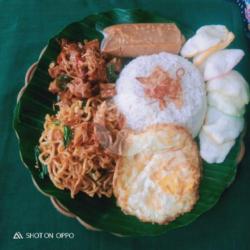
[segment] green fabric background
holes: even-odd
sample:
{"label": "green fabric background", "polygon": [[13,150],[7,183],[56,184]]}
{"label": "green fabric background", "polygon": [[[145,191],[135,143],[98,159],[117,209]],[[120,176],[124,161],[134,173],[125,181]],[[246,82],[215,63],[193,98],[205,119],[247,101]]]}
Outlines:
{"label": "green fabric background", "polygon": [[[28,171],[23,167],[19,157],[17,142],[12,126],[12,116],[17,94],[23,84],[24,75],[29,65],[35,61],[41,50],[46,44],[47,40],[66,25],[94,12],[104,11],[115,7],[126,8],[142,8],[156,12],[161,15],[174,19],[180,15],[186,20],[186,24],[195,28],[206,23],[226,23],[241,36],[243,36],[242,26],[239,9],[235,4],[222,0],[208,0],[204,1],[192,0],[164,0],[155,0],[151,1],[135,0],[128,1],[122,0],[99,1],[95,0],[24,0],[0,0],[0,246],[0,250],[19,249],[62,249],[92,249],[96,250],[148,249],[193,249],[216,249],[235,249],[239,250],[250,249],[250,169],[245,162],[250,162],[250,156],[247,151],[244,161],[239,167],[238,175],[234,183],[223,195],[221,199],[215,207],[192,224],[184,228],[169,232],[164,235],[152,238],[148,237],[142,238],[119,238],[106,233],[102,233],[87,231],[75,220],[65,217],[57,212],[48,199],[42,195],[34,188]],[[72,232],[76,235],[74,240],[58,240],[33,239],[13,240],[13,235],[17,231],[24,232]]]}

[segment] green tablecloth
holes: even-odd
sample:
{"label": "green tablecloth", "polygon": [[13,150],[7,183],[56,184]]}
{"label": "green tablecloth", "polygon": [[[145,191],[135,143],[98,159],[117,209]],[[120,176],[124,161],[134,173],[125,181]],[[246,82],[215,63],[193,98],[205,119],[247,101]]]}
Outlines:
{"label": "green tablecloth", "polygon": [[[59,1],[45,0],[0,0],[0,133],[0,249],[6,250],[13,249],[96,249],[110,250],[135,249],[218,249],[250,249],[250,168],[244,162],[240,165],[236,181],[223,195],[221,199],[215,207],[191,225],[185,228],[169,232],[162,236],[151,238],[119,238],[106,233],[100,233],[88,231],[81,226],[77,221],[59,214],[50,203],[49,199],[43,196],[34,188],[28,171],[23,167],[19,157],[16,137],[12,129],[12,114],[16,100],[16,96],[22,85],[25,73],[30,64],[36,60],[40,51],[46,44],[48,39],[66,25],[73,21],[78,20],[89,14],[110,9],[115,7],[126,8],[142,8],[156,12],[162,15],[173,19],[181,14],[186,21],[186,24],[194,28],[206,23],[226,23],[247,45],[247,40],[243,38],[243,31],[239,9],[234,3],[222,0],[209,0],[205,1],[191,0],[177,0],[186,8],[177,6],[175,0],[156,0],[150,1],[136,0],[132,1],[120,0],[101,1],[93,0],[63,0]],[[70,232],[75,234],[74,239],[24,239],[16,240],[12,238],[16,231],[23,233]],[[189,9],[192,9],[192,15],[190,15]],[[245,158],[250,158],[248,153]],[[206,8],[201,8],[205,4]]]}

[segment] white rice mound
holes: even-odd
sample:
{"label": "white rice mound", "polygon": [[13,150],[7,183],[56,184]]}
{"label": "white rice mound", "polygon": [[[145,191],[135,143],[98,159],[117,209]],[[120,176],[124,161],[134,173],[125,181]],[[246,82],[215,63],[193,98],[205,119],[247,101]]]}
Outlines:
{"label": "white rice mound", "polygon": [[[126,118],[127,127],[138,131],[150,125],[165,123],[173,123],[181,125],[187,128],[192,134],[194,138],[197,135],[203,123],[207,106],[205,84],[202,76],[199,70],[190,62],[182,57],[168,53],[163,52],[158,54],[137,57],[125,66],[120,75],[116,83],[117,94],[114,98],[115,103],[120,111]],[[159,106],[159,102],[144,96],[144,89],[141,83],[135,77],[148,77],[158,65],[161,68],[169,73],[171,77],[176,78],[176,71],[180,68],[184,69],[185,73],[181,80],[183,99],[183,104],[181,108],[177,108],[174,103],[168,103],[162,111]]]}

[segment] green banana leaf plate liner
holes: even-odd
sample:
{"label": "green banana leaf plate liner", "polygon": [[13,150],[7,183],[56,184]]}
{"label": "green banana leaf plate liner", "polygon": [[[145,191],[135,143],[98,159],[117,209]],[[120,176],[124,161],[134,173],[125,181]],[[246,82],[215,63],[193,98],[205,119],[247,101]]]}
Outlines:
{"label": "green banana leaf plate liner", "polygon": [[126,236],[135,236],[158,235],[170,230],[185,226],[196,220],[199,216],[207,211],[214,206],[225,189],[231,184],[235,177],[237,169],[237,158],[240,152],[241,139],[239,138],[227,157],[223,164],[208,164],[203,161],[202,172],[202,180],[200,186],[200,198],[192,211],[183,215],[167,225],[160,225],[140,222],[136,217],[125,215],[116,204],[115,198],[91,198],[82,193],[78,194],[75,199],[71,199],[69,191],[65,190],[60,190],[53,185],[48,176],[43,179],[39,178],[39,172],[35,165],[35,160],[34,149],[37,144],[43,129],[44,118],[47,113],[51,114],[54,112],[52,107],[57,97],[47,91],[51,79],[48,73],[48,67],[51,61],[55,60],[60,51],[57,40],[61,38],[66,38],[72,41],[78,41],[97,39],[101,40],[103,36],[101,32],[105,27],[116,24],[125,23],[164,22],[175,22],[187,38],[192,35],[192,28],[190,29],[176,20],[169,20],[145,11],[139,10],[129,10],[115,9],[110,11],[89,16],[81,21],[73,23],[66,27],[57,35],[50,40],[46,49],[39,61],[35,72],[29,84],[17,104],[14,114],[14,127],[18,136],[20,149],[21,158],[31,173],[36,184],[43,193],[53,197],[66,209],[91,226],[100,229],[104,231]]}

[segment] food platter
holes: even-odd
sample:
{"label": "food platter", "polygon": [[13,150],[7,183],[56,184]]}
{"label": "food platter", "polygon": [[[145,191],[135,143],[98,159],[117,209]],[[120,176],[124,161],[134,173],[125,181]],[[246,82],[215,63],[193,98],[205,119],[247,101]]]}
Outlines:
{"label": "food platter", "polygon": [[[20,95],[15,112],[14,126],[19,138],[20,151],[23,162],[30,170],[34,181],[36,185],[42,192],[51,197],[53,203],[63,214],[75,217],[84,225],[90,228],[94,228],[121,235],[141,236],[144,235],[157,235],[176,228],[189,224],[216,204],[224,190],[231,184],[235,177],[237,169],[237,164],[242,155],[243,149],[241,136],[237,139],[236,143],[225,160],[222,164],[210,164],[203,162],[202,179],[199,190],[200,194],[200,198],[191,212],[186,213],[167,225],[160,225],[140,222],[137,218],[128,215],[124,215],[120,209],[116,204],[114,197],[109,198],[91,198],[81,192],[72,200],[69,191],[57,189],[47,176],[43,179],[39,178],[39,173],[35,167],[35,158],[33,153],[43,128],[43,123],[45,114],[54,112],[52,108],[55,97],[47,91],[48,87],[51,80],[47,72],[50,62],[56,58],[60,50],[57,40],[61,38],[66,38],[75,41],[86,39],[102,39],[101,29],[111,25],[123,23],[158,22],[169,22],[169,21],[144,11],[138,10],[124,10],[116,9],[111,11],[90,16],[79,22],[74,23],[66,27],[63,31],[53,38],[50,41],[39,61],[33,76],[29,70],[27,81],[27,85]],[[194,32],[179,24],[181,30],[188,39]],[[35,69],[33,65],[31,70]]]}

